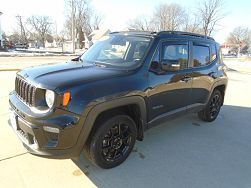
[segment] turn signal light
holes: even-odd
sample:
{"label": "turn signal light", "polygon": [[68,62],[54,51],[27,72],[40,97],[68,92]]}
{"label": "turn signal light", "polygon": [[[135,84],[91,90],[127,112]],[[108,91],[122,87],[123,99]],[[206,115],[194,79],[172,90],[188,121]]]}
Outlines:
{"label": "turn signal light", "polygon": [[70,92],[68,91],[64,93],[63,96],[63,106],[67,106],[69,103],[71,96]]}

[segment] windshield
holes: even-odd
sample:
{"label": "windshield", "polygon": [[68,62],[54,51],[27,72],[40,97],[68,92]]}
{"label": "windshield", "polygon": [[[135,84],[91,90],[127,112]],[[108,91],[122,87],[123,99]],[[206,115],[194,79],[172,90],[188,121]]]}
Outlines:
{"label": "windshield", "polygon": [[98,41],[94,43],[94,45],[83,54],[80,59],[84,62],[96,63],[100,63],[104,64],[117,66],[124,67],[130,67],[140,62],[145,54],[150,42],[150,38],[136,36],[120,35],[113,35],[111,36],[106,36],[102,38]]}

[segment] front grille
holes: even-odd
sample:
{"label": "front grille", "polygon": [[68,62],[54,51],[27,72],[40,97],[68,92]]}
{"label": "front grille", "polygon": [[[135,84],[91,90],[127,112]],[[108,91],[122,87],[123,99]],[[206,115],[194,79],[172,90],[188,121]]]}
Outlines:
{"label": "front grille", "polygon": [[15,84],[15,90],[20,99],[28,105],[30,106],[34,106],[35,102],[35,96],[36,88],[37,87],[33,86],[24,80],[18,77],[16,77]]}

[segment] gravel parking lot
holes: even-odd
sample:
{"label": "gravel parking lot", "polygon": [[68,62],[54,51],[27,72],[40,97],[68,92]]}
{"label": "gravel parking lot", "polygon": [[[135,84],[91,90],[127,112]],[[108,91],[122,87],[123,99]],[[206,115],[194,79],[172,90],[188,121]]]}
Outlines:
{"label": "gravel parking lot", "polygon": [[[247,188],[251,187],[251,100],[251,63],[246,64],[235,62],[226,62],[232,70],[228,71],[229,81],[224,104],[217,120],[211,123],[206,123],[199,120],[195,114],[190,114],[178,119],[167,122],[150,130],[145,133],[145,140],[137,143],[132,153],[126,161],[118,167],[108,170],[104,170],[93,166],[82,156],[78,162],[70,160],[56,160],[37,157],[27,153],[21,143],[8,125],[9,112],[8,111],[8,94],[14,87],[15,71],[0,71],[1,88],[0,91],[0,145],[1,149],[0,156],[0,186],[5,188],[8,187],[37,187],[105,187],[109,188],[128,187],[173,187],[181,188],[185,187],[198,188],[220,188],[224,187],[231,188]],[[6,58],[0,57],[0,64],[1,68],[8,67],[18,67],[22,68],[27,66],[39,64],[44,61],[49,62],[66,60],[67,58],[57,57],[48,60],[48,57],[28,59],[21,59],[17,57],[11,60],[6,64]]]}

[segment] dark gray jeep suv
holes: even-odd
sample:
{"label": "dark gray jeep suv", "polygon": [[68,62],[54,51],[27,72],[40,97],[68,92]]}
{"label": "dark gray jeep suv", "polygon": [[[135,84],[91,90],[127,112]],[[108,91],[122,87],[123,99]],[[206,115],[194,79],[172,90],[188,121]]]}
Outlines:
{"label": "dark gray jeep suv", "polygon": [[97,42],[81,56],[71,61],[57,64],[51,64],[28,68],[16,73],[15,90],[9,94],[9,101],[12,112],[11,123],[14,130],[30,153],[40,156],[51,158],[74,158],[80,155],[82,151],[94,164],[103,168],[112,168],[122,163],[128,156],[134,146],[136,140],[143,140],[145,130],[164,121],[169,118],[189,112],[198,112],[198,116],[203,120],[210,122],[216,119],[224,100],[227,83],[227,79],[219,45],[213,38],[192,33],[168,31],[160,32],[117,32],[111,33]]}

